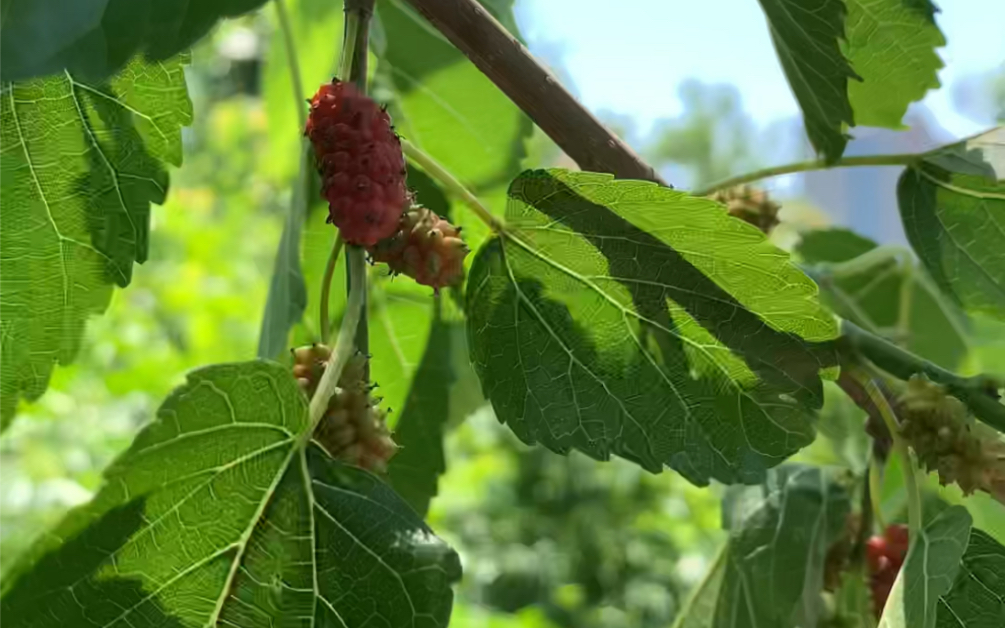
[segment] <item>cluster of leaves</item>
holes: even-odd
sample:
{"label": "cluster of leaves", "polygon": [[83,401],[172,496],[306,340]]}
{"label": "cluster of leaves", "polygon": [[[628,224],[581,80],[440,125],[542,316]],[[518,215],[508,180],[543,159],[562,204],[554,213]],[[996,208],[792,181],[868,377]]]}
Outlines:
{"label": "cluster of leaves", "polygon": [[[402,0],[382,2],[371,26],[372,93],[388,104],[402,134],[482,200],[496,224],[465,223],[471,256],[466,289],[432,299],[426,290],[369,272],[367,307],[372,379],[380,383],[403,451],[390,464],[387,482],[332,460],[313,443],[307,403],[282,358],[290,345],[317,340],[322,323],[305,312],[316,303],[332,233],[321,228],[297,114],[288,91],[329,80],[343,18],[330,1],[277,3],[287,45],[275,36],[264,74],[274,181],[293,189],[268,294],[256,360],[209,366],[191,372],[106,473],[97,493],[23,554],[5,575],[0,606],[12,625],[269,625],[280,616],[343,625],[447,625],[461,562],[423,521],[444,466],[443,431],[485,401],[519,439],[563,455],[575,450],[602,462],[616,455],[656,474],[668,466],[697,487],[716,481],[737,486],[724,499],[725,547],[677,620],[681,626],[811,626],[850,616],[866,622],[855,577],[832,597],[822,593],[828,552],[845,532],[856,484],[820,467],[783,463],[815,440],[818,412],[841,363],[837,313],[950,370],[966,355],[973,315],[1005,319],[1005,128],[905,161],[897,192],[903,222],[921,268],[845,231],[809,234],[798,249],[805,273],[756,228],[732,218],[714,201],[650,184],[593,173],[523,169],[533,125],[498,89]],[[166,201],[169,166],[182,162],[181,128],[192,122],[182,52],[221,18],[254,9],[259,1],[219,1],[192,8],[176,2],[130,10],[83,2],[77,15],[55,17],[55,2],[21,3],[4,14],[0,142],[4,228],[0,244],[3,424],[11,422],[20,402],[41,397],[57,364],[69,364],[80,349],[86,319],[107,308],[113,286],[126,287],[148,251],[150,205]],[[808,136],[827,164],[840,163],[850,126],[900,127],[907,106],[935,86],[942,38],[928,0],[761,0],[783,68],[802,107]],[[1005,613],[1001,580],[1005,550],[990,534],[973,527],[969,509],[953,505],[919,528],[882,621],[891,626],[976,626]],[[444,217],[460,214],[465,199],[432,172],[411,168],[409,183],[426,206]],[[299,63],[290,42],[330,42],[330,53]],[[510,2],[499,0],[486,7],[515,34]],[[573,541],[585,549],[599,545],[585,534]],[[485,399],[467,391],[476,377]]]}

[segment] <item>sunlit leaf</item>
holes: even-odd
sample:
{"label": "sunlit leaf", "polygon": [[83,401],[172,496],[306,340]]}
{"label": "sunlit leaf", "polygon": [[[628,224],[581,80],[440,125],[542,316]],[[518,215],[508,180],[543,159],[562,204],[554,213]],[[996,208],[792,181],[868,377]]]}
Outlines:
{"label": "sunlit leaf", "polygon": [[54,366],[71,362],[77,353],[87,316],[105,311],[114,285],[129,285],[133,263],[145,261],[147,254],[149,205],[164,202],[169,180],[162,161],[179,166],[181,161],[181,127],[190,123],[192,114],[183,73],[184,57],[153,65],[136,59],[108,83],[88,83],[68,75],[4,85],[0,105],[0,158],[3,230],[0,234],[0,329],[2,333],[2,424],[8,425],[20,398],[37,399],[45,389]]}
{"label": "sunlit leaf", "polygon": [[1005,127],[1000,127],[982,135],[932,152],[905,170],[898,183],[898,203],[908,239],[921,260],[941,289],[959,301],[966,309],[1005,319]]}
{"label": "sunlit leaf", "polygon": [[848,262],[876,249],[876,243],[844,229],[829,229],[805,233],[796,250],[806,263],[819,265],[811,271],[820,286],[825,303],[841,316],[869,329],[888,336],[914,353],[949,369],[955,369],[967,353],[963,317],[954,305],[941,298],[931,279],[912,260],[908,262],[893,255],[877,258],[875,263],[865,264],[853,271],[844,269],[837,273],[830,265]]}
{"label": "sunlit leaf", "polygon": [[735,491],[732,510],[726,522],[730,529],[722,576],[714,601],[708,599],[701,610],[714,618],[706,625],[716,628],[816,625],[820,610],[820,595],[823,585],[825,557],[830,546],[843,532],[850,507],[849,496],[842,486],[820,468],[795,465],[785,465],[769,472],[764,486],[742,488]]}
{"label": "sunlit leaf", "polygon": [[1005,617],[1005,547],[981,530],[975,528],[970,531],[970,537],[952,588],[939,599],[936,627],[941,628],[998,628]]}
{"label": "sunlit leaf", "polygon": [[853,110],[848,93],[849,79],[859,79],[841,50],[841,41],[845,35],[845,18],[846,6],[843,0],[759,0],[767,18],[773,42],[783,69],[802,111],[806,130],[813,146],[829,162],[837,160],[843,153],[848,139],[845,126],[854,126]]}
{"label": "sunlit leaf", "polygon": [[928,0],[847,0],[845,53],[855,71],[863,80],[847,83],[856,125],[883,127],[898,129],[909,104],[922,99],[927,91],[940,87],[937,72],[944,66],[935,49],[944,46],[946,42],[935,20],[936,7]]}
{"label": "sunlit leaf", "polygon": [[270,361],[211,366],[195,372],[163,403],[156,420],[139,434],[130,449],[106,471],[104,486],[91,503],[77,510],[30,550],[5,578],[0,606],[6,625],[61,626],[85,625],[180,626],[232,625],[245,627],[287,625],[363,626],[373,622],[388,626],[447,626],[452,600],[450,584],[460,576],[459,560],[384,483],[368,473],[336,462],[305,438],[309,425],[306,400],[287,369]]}
{"label": "sunlit leaf", "polygon": [[37,0],[18,2],[3,2],[3,19],[0,35],[0,74],[8,81],[61,73],[66,70],[75,75],[99,81],[119,71],[133,57],[141,53],[153,62],[164,61],[183,51],[208,32],[219,19],[245,13],[263,4],[265,0],[156,0],[131,0],[127,2],[110,2],[106,0]]}
{"label": "sunlit leaf", "polygon": [[922,528],[918,538],[912,541],[911,548],[888,599],[879,623],[879,628],[934,628],[941,597],[949,592],[957,576],[971,532],[971,517],[963,506],[951,506],[941,512]]}
{"label": "sunlit leaf", "polygon": [[499,418],[527,443],[539,442],[560,454],[574,448],[603,461],[615,453],[655,472],[667,464],[695,483],[760,481],[767,470],[813,439],[812,412],[822,404],[820,371],[835,364],[830,341],[837,335],[836,322],[816,300],[816,286],[755,228],[731,217],[714,202],[642,182],[616,181],[606,175],[553,170],[526,172],[511,185],[506,234],[488,241],[477,254],[467,286],[468,334],[472,358],[484,389]]}

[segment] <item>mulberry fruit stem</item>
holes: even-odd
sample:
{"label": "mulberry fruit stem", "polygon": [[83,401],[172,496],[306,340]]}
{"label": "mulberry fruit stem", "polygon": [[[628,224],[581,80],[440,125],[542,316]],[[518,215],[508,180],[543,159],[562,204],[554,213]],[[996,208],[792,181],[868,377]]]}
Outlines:
{"label": "mulberry fruit stem", "polygon": [[322,343],[330,343],[330,317],[329,312],[331,283],[334,275],[334,271],[343,245],[343,241],[340,234],[335,238],[327,263],[324,275],[322,281],[322,287],[320,299],[320,314],[319,312],[321,335]]}
{"label": "mulberry fruit stem", "polygon": [[355,262],[350,266],[352,281],[350,285],[346,308],[335,345],[327,362],[317,388],[310,402],[310,429],[305,432],[305,438],[309,440],[315,428],[327,410],[331,398],[336,391],[341,374],[354,352],[355,336],[363,315],[366,290],[366,266],[363,248],[350,246],[346,250],[347,261]]}
{"label": "mulberry fruit stem", "polygon": [[470,208],[475,215],[489,226],[494,232],[499,233],[503,231],[503,223],[491,213],[477,197],[431,156],[407,140],[401,139],[402,149],[407,159],[424,170],[427,174],[443,185],[450,193],[459,198]]}
{"label": "mulberry fruit stem", "polygon": [[[367,80],[367,60],[369,21],[374,9],[374,0],[347,0],[344,4],[344,24],[343,45],[337,68],[337,76],[348,82],[353,82],[361,94],[366,94]],[[358,293],[362,311],[367,309],[366,301],[367,291],[366,261],[363,249],[350,245],[346,250],[346,281],[348,294]],[[356,350],[367,355],[369,351],[368,326],[367,320],[365,316],[354,326]],[[364,380],[369,380],[369,362],[362,375]],[[338,382],[337,373],[333,385]],[[331,276],[326,281],[330,285]],[[327,404],[327,396],[323,402]]]}
{"label": "mulberry fruit stem", "polygon": [[912,456],[906,443],[900,434],[899,425],[892,408],[873,378],[856,370],[853,375],[865,388],[870,398],[886,424],[893,441],[893,446],[901,458],[908,504],[908,521],[911,544],[915,542],[922,525],[922,510],[917,478],[918,472]]}

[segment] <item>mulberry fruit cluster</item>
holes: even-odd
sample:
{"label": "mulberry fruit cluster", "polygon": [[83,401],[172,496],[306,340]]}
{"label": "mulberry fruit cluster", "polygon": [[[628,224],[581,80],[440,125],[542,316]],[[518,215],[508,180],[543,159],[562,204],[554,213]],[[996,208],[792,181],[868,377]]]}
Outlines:
{"label": "mulberry fruit cluster", "polygon": [[1001,500],[1005,500],[1005,444],[994,430],[973,420],[962,402],[948,394],[944,388],[917,374],[908,381],[906,389],[898,400],[898,414],[901,419],[899,430],[917,454],[921,464],[927,471],[937,470],[941,484],[957,483],[966,495],[980,489]]}
{"label": "mulberry fruit cluster", "polygon": [[[375,387],[365,380],[366,358],[357,354],[347,364],[340,377],[338,390],[329,402],[329,406],[315,430],[314,437],[328,452],[332,457],[343,462],[378,473],[386,473],[388,461],[398,450],[386,425],[386,413],[378,407],[379,400],[370,394]],[[308,397],[314,394],[331,352],[327,346],[317,344],[293,349],[294,362],[293,374]]]}
{"label": "mulberry fruit cluster", "polygon": [[730,215],[753,225],[766,234],[770,234],[773,229],[779,224],[778,214],[782,206],[771,200],[766,192],[750,186],[742,185],[713,193],[709,198],[726,206]]}
{"label": "mulberry fruit cluster", "polygon": [[380,242],[369,250],[373,261],[386,263],[393,274],[405,274],[420,284],[433,287],[437,291],[441,288],[458,283],[463,277],[463,261],[469,250],[459,236],[460,230],[433,212],[423,207],[415,206],[404,214],[394,235]]}
{"label": "mulberry fruit cluster", "polygon": [[392,273],[406,275],[438,292],[440,288],[457,284],[463,279],[463,262],[468,250],[459,236],[460,229],[426,208],[414,204],[405,182],[406,169],[400,141],[385,110],[351,84],[335,80],[322,86],[310,102],[310,112],[305,132],[313,145],[318,169],[322,177],[322,193],[329,203],[329,222],[334,223],[347,243],[366,247],[373,261],[387,263]]}
{"label": "mulberry fruit cluster", "polygon": [[372,246],[378,241],[393,234],[409,201],[405,180],[406,170],[399,139],[393,129],[388,113],[350,83],[335,80],[322,86],[310,102],[310,111],[305,133],[313,145],[318,169],[322,178],[322,192],[329,204],[329,221],[338,227],[345,242],[362,246]]}
{"label": "mulberry fruit cluster", "polygon": [[874,612],[876,617],[880,617],[898,574],[904,562],[909,546],[908,528],[901,524],[888,526],[883,535],[872,536],[866,543],[866,557],[869,573]]}

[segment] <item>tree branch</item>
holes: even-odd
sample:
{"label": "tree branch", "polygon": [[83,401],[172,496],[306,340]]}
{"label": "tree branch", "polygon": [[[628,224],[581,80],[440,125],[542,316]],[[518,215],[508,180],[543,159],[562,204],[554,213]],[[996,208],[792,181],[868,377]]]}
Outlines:
{"label": "tree branch", "polygon": [[460,50],[584,170],[614,174],[617,178],[646,180],[671,187],[625,143],[607,129],[574,98],[554,77],[531,56],[527,49],[475,0],[406,0],[455,46]]}
{"label": "tree branch", "polygon": [[944,369],[860,328],[849,321],[843,321],[841,343],[851,355],[864,357],[885,371],[904,381],[917,374],[923,374],[936,383],[945,386],[948,392],[966,404],[975,417],[999,431],[1005,433],[1005,406],[998,399],[997,390],[1001,383],[986,375],[963,377]]}

